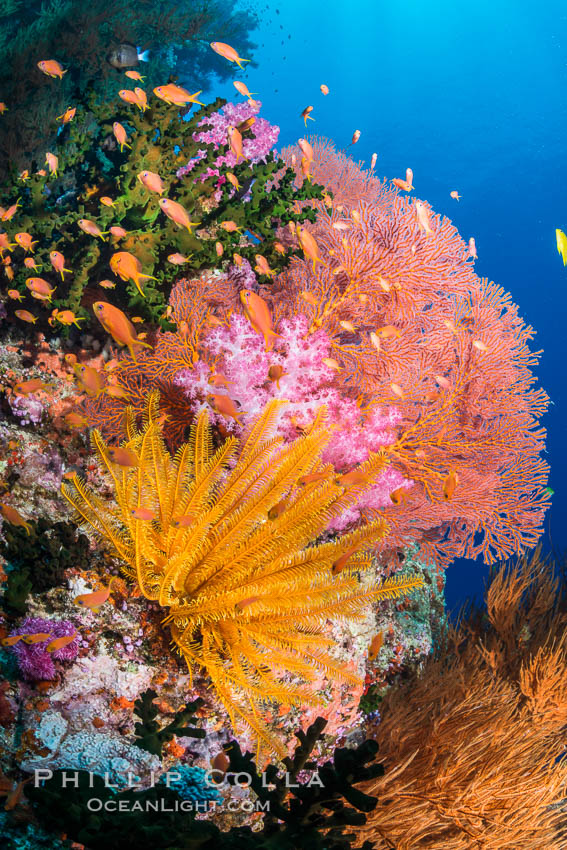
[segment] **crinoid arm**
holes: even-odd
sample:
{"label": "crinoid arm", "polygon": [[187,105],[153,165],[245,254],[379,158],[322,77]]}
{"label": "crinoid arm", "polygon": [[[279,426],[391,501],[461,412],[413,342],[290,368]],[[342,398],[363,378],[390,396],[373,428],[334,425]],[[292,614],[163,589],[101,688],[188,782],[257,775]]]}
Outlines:
{"label": "crinoid arm", "polygon": [[[350,620],[359,617],[373,600],[398,598],[422,586],[422,578],[400,575],[383,580],[374,576],[372,547],[386,535],[388,527],[383,517],[329,540],[329,523],[353,504],[362,489],[378,477],[389,462],[383,453],[372,454],[356,475],[357,483],[344,486],[332,466],[320,460],[330,435],[323,408],[308,431],[288,444],[275,434],[282,401],[268,403],[240,450],[232,437],[214,450],[206,411],[193,424],[188,442],[172,456],[162,439],[159,422],[159,396],[151,394],[139,430],[132,411],[126,412],[124,448],[135,454],[136,465],[115,464],[99,432],[92,436],[101,468],[114,490],[116,506],[105,505],[79,478],[65,484],[62,490],[82,521],[108,540],[136,579],[143,594],[167,610],[164,622],[170,628],[173,641],[191,670],[204,673],[235,726],[243,725],[253,732],[261,746],[285,754],[283,744],[269,730],[263,716],[267,705],[317,703],[312,685],[322,675],[353,686],[359,679],[329,653],[334,643],[326,634],[328,619]],[[274,504],[283,508],[269,519]],[[374,578],[362,582],[365,573]]]}

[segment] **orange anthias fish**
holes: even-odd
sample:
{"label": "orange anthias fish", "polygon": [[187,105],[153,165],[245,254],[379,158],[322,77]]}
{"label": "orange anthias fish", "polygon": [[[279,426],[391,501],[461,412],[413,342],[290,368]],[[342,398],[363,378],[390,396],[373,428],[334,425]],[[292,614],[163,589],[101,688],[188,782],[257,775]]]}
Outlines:
{"label": "orange anthias fish", "polygon": [[373,153],[371,159],[370,169],[373,170],[376,164],[377,160],[377,153]]}
{"label": "orange anthias fish", "polygon": [[468,249],[469,256],[473,257],[474,259],[478,259],[476,245],[474,237],[469,238]]}
{"label": "orange anthias fish", "polygon": [[191,234],[191,228],[198,226],[201,222],[192,222],[185,208],[179,203],[167,198],[160,198],[159,205],[168,218],[175,222],[178,226],[187,228],[188,232]]}
{"label": "orange anthias fish", "polygon": [[129,78],[138,81],[143,82],[145,78],[141,76],[139,72],[134,70],[127,70],[126,72],[125,70],[125,75]]}
{"label": "orange anthias fish", "polygon": [[240,184],[237,178],[233,173],[229,172],[228,171],[225,175],[227,179],[236,190],[240,190]]}
{"label": "orange anthias fish", "polygon": [[305,156],[301,158],[301,170],[303,177],[311,182],[310,164],[311,164],[309,160]]}
{"label": "orange anthias fish", "polygon": [[46,75],[54,78],[57,77],[62,79],[62,76],[68,71],[63,69],[59,62],[55,60],[42,60],[37,63],[37,67]]}
{"label": "orange anthias fish", "polygon": [[250,93],[247,86],[244,82],[237,81],[233,81],[233,85],[240,94],[245,97],[250,98],[256,93]]}
{"label": "orange anthias fish", "polygon": [[280,388],[279,384],[279,380],[284,376],[288,374],[284,372],[284,367],[280,364],[274,364],[269,367],[268,372],[268,379],[273,382],[275,382],[278,389]]}
{"label": "orange anthias fish", "polygon": [[265,300],[250,290],[245,289],[240,291],[240,298],[244,308],[245,315],[254,329],[263,335],[267,351],[272,350],[274,339],[280,336],[272,330],[272,317],[268,306]]}
{"label": "orange anthias fish", "polygon": [[165,190],[162,179],[157,173],[145,170],[141,172],[137,175],[137,178],[144,187],[150,191],[162,195]]}
{"label": "orange anthias fish", "polygon": [[8,234],[3,231],[0,235],[0,257],[2,257],[5,250],[11,252],[15,246],[16,243],[10,243]]}
{"label": "orange anthias fish", "polygon": [[334,562],[331,569],[332,574],[335,575],[339,574],[344,568],[352,556],[357,552],[358,546],[355,546],[347,551]]}
{"label": "orange anthias fish", "polygon": [[8,289],[7,293],[9,297],[10,298],[14,300],[22,301],[24,297],[18,290],[12,289]]}
{"label": "orange anthias fish", "polygon": [[245,411],[242,411],[237,408],[234,401],[227,395],[222,395],[212,394],[207,396],[207,400],[216,412],[222,414],[223,416],[233,418],[242,426],[239,417],[245,414]]}
{"label": "orange anthias fish", "polygon": [[373,660],[378,654],[383,645],[383,632],[378,632],[374,637],[371,642],[369,647],[368,656],[369,660]]}
{"label": "orange anthias fish", "polygon": [[11,524],[25,528],[28,535],[30,534],[30,526],[15,508],[0,501],[0,513],[5,520]]}
{"label": "orange anthias fish", "polygon": [[51,152],[47,152],[46,157],[45,164],[47,164],[49,169],[50,173],[57,177],[58,163],[59,161],[57,156]]}
{"label": "orange anthias fish", "polygon": [[37,317],[30,312],[26,310],[16,310],[15,313],[16,316],[23,321],[34,324],[37,320]]}
{"label": "orange anthias fish", "polygon": [[[241,133],[243,133],[252,127],[256,121],[256,119],[254,116],[250,116],[249,118],[237,125],[236,129]],[[248,101],[253,104],[258,103],[259,102],[253,101]]]}
{"label": "orange anthias fish", "polygon": [[144,347],[151,348],[149,344],[138,340],[134,326],[122,311],[107,302],[103,302],[99,301],[94,303],[93,308],[95,314],[104,328],[112,337],[117,344],[123,346],[127,347],[134,362],[136,362],[135,346],[139,345]]}
{"label": "orange anthias fish", "polygon": [[107,279],[106,279],[99,281],[99,285],[104,288],[112,289],[116,287],[116,285],[114,282]]}
{"label": "orange anthias fish", "polygon": [[407,489],[401,485],[389,494],[391,502],[395,505],[400,505],[407,497]]}
{"label": "orange anthias fish", "polygon": [[128,467],[135,467],[139,466],[139,458],[132,450],[121,447],[111,447],[107,449],[110,459],[115,463],[121,466]]}
{"label": "orange anthias fish", "polygon": [[131,510],[131,515],[136,519],[143,521],[153,521],[156,517],[156,513],[142,506],[138,506],[137,508]]}
{"label": "orange anthias fish", "polygon": [[14,391],[19,395],[26,395],[40,391],[45,391],[51,387],[51,385],[47,384],[40,378],[35,378],[25,381],[14,384]]}
{"label": "orange anthias fish", "polygon": [[76,107],[68,107],[62,115],[58,116],[56,120],[60,121],[64,124],[68,123],[75,117],[76,111]]}
{"label": "orange anthias fish", "polygon": [[418,223],[420,230],[423,230],[427,236],[433,235],[433,230],[431,229],[429,217],[428,213],[424,204],[420,201],[415,201],[415,207]]}
{"label": "orange anthias fish", "polygon": [[117,252],[111,257],[110,264],[111,270],[123,280],[132,280],[143,297],[145,296],[140,284],[142,280],[157,280],[153,276],[142,273],[142,264],[132,253],[121,251],[123,252]]}
{"label": "orange anthias fish", "polygon": [[320,87],[320,89],[323,95],[325,95],[325,96],[329,94],[329,89],[327,85],[325,84],[321,84]]}
{"label": "orange anthias fish", "polygon": [[187,257],[178,252],[168,255],[167,259],[171,264],[178,265],[182,265],[188,262],[191,256]]}
{"label": "orange anthias fish", "polygon": [[55,291],[56,287],[51,288],[49,282],[40,277],[30,277],[25,282],[26,286],[32,293],[38,295],[43,300],[51,301],[52,295]]}
{"label": "orange anthias fish", "polygon": [[117,385],[109,385],[105,388],[105,392],[108,396],[121,399],[125,401],[130,401],[131,399],[128,393],[121,387]]}
{"label": "orange anthias fish", "polygon": [[12,205],[7,209],[2,212],[1,218],[2,222],[9,221],[12,219],[16,212],[21,206],[18,199],[15,204]]}
{"label": "orange anthias fish", "polygon": [[59,650],[73,642],[78,636],[78,632],[75,630],[74,634],[58,637],[49,642],[45,648],[46,651],[50,653]]}
{"label": "orange anthias fish", "polygon": [[315,271],[315,264],[318,262],[324,265],[327,265],[319,258],[318,251],[318,246],[315,239],[311,234],[304,226],[297,224],[296,227],[296,232],[302,249],[306,259],[308,258],[313,261],[313,271]]}
{"label": "orange anthias fish", "polygon": [[230,220],[228,221],[224,221],[220,222],[220,226],[227,232],[231,233],[235,232],[242,233],[242,229],[236,225],[235,221]]}
{"label": "orange anthias fish", "polygon": [[308,119],[313,121],[316,119],[313,119],[310,115],[310,114],[313,110],[314,107],[311,105],[312,106],[308,106],[302,111],[301,116],[304,120],[305,127]]}
{"label": "orange anthias fish", "polygon": [[192,104],[205,105],[196,99],[202,90],[200,90],[192,94],[185,89],[172,83],[154,88],[153,91],[156,96],[171,105],[182,106],[190,103]]}
{"label": "orange anthias fish", "polygon": [[251,60],[244,59],[238,55],[237,51],[228,44],[220,42],[213,42],[209,44],[215,52],[229,61],[237,63],[240,68],[242,68],[242,62],[248,62]]}
{"label": "orange anthias fish", "polygon": [[190,513],[186,514],[172,517],[171,523],[175,528],[182,527],[188,527],[194,524],[195,520],[195,515]]}
{"label": "orange anthias fish", "polygon": [[43,632],[41,633],[36,633],[22,634],[22,641],[28,645],[33,645],[37,643],[44,642],[53,636],[49,633]]}
{"label": "orange anthias fish", "polygon": [[13,635],[0,640],[0,644],[4,647],[13,646],[17,643],[22,639],[22,635]]}
{"label": "orange anthias fish", "polygon": [[135,90],[120,90],[118,93],[119,97],[125,102],[138,107],[143,112],[143,107],[140,102],[139,98]]}
{"label": "orange anthias fish", "polygon": [[108,231],[115,239],[123,238],[128,235],[128,231],[126,231],[123,227],[119,226],[111,226]]}
{"label": "orange anthias fish", "polygon": [[34,258],[32,257],[25,257],[24,260],[24,266],[29,269],[32,269],[36,271],[40,269],[39,268],[35,262]]}
{"label": "orange anthias fish", "polygon": [[33,246],[37,244],[37,240],[33,240],[32,235],[26,232],[21,232],[15,234],[14,238],[16,243],[27,252],[33,253]]}
{"label": "orange anthias fish", "polygon": [[412,169],[408,168],[406,170],[406,179],[398,178],[394,178],[392,181],[397,187],[408,192],[415,188],[412,183],[413,179],[413,173]]}
{"label": "orange anthias fish", "polygon": [[443,485],[443,498],[447,500],[451,499],[459,482],[459,477],[457,472],[451,471],[444,480]]}
{"label": "orange anthias fish", "polygon": [[122,153],[124,146],[131,148],[127,141],[128,136],[125,129],[121,123],[117,122],[113,122],[113,133],[120,147]]}
{"label": "orange anthias fish", "polygon": [[75,412],[69,412],[65,417],[65,421],[69,428],[85,428],[88,424],[88,420],[83,416]]}
{"label": "orange anthias fish", "polygon": [[114,207],[115,205],[115,201],[111,198],[107,196],[103,196],[101,197],[100,198],[100,203],[108,207]]}
{"label": "orange anthias fish", "polygon": [[107,241],[103,238],[105,232],[100,231],[100,229],[96,223],[90,220],[84,219],[82,218],[78,220],[78,224],[81,229],[84,232],[94,237],[99,237],[103,241]]}
{"label": "orange anthias fish", "polygon": [[258,254],[254,256],[256,260],[255,271],[262,275],[266,275],[270,277],[274,277],[276,273],[269,265],[265,257]]}
{"label": "orange anthias fish", "polygon": [[55,271],[61,275],[62,280],[64,280],[64,272],[71,273],[71,270],[64,267],[65,259],[62,253],[55,251],[51,251],[49,255],[51,263]]}
{"label": "orange anthias fish", "polygon": [[454,190],[450,192],[450,197],[458,201],[460,200],[462,196],[459,194],[457,190]]}
{"label": "orange anthias fish", "polygon": [[93,398],[96,398],[104,391],[105,379],[94,367],[82,364],[73,364],[73,370],[78,382],[79,388]]}
{"label": "orange anthias fish", "polygon": [[231,151],[236,157],[237,164],[240,158],[245,159],[242,149],[242,136],[240,131],[235,126],[227,126],[227,136]]}
{"label": "orange anthias fish", "polygon": [[61,311],[57,309],[52,311],[52,315],[49,321],[51,325],[55,321],[57,321],[65,326],[69,326],[73,324],[80,329],[79,321],[86,321],[86,317],[76,317],[73,311],[69,310],[65,310]]}
{"label": "orange anthias fish", "polygon": [[359,139],[361,134],[361,130],[355,130],[350,144],[351,146],[357,143]]}
{"label": "orange anthias fish", "polygon": [[314,152],[312,146],[308,143],[306,139],[302,138],[298,140],[298,145],[308,162],[312,161],[314,157]]}

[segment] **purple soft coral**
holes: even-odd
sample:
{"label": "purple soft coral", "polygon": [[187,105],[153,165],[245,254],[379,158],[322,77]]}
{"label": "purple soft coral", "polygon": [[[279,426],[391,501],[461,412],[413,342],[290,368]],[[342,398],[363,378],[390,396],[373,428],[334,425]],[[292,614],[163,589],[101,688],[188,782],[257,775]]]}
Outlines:
{"label": "purple soft coral", "polygon": [[[255,116],[255,122],[251,128],[251,136],[243,139],[243,154],[248,162],[253,163],[264,161],[277,142],[280,128],[276,125],[272,125],[264,119],[256,117],[261,107],[261,101],[255,101],[238,104],[228,103],[219,111],[203,119],[198,125],[207,128],[193,134],[194,141],[206,144],[213,144],[218,147],[227,144],[227,127],[235,126],[250,118]],[[206,150],[199,150],[196,156],[185,166],[178,170],[177,176],[181,177],[190,173],[199,161],[208,155]],[[216,169],[222,166],[233,167],[236,163],[236,155],[229,151],[225,156],[219,156],[215,162]]]}
{"label": "purple soft coral", "polygon": [[37,425],[41,422],[44,412],[44,405],[36,396],[32,395],[26,396],[17,395],[9,397],[9,403],[13,414],[19,421],[21,425]]}
{"label": "purple soft coral", "polygon": [[[266,352],[262,336],[252,329],[247,319],[240,315],[233,315],[228,326],[216,327],[203,341],[211,360],[216,360],[216,368],[230,383],[227,393],[241,404],[244,428],[257,419],[267,401],[272,398],[292,399],[279,414],[278,433],[288,440],[297,438],[299,427],[312,423],[320,406],[326,404],[330,425],[337,424],[323,457],[323,461],[332,463],[338,471],[345,471],[366,460],[369,453],[394,442],[400,415],[395,408],[372,408],[363,415],[355,401],[341,394],[334,384],[334,372],[322,360],[332,355],[330,339],[323,330],[307,336],[308,323],[304,317],[282,321],[278,327],[279,339],[275,342],[273,351]],[[389,494],[402,485],[411,486],[398,471],[388,467],[374,486],[362,495],[357,505],[333,523],[333,530],[341,530],[356,522],[365,508],[379,509],[390,504]],[[209,369],[198,363],[194,369],[180,371],[173,382],[185,390],[188,398],[193,402],[195,414],[211,390]],[[221,422],[230,432],[241,434],[243,429],[234,419],[229,420],[213,411],[209,414],[213,422]],[[281,366],[284,372],[277,383],[268,379],[269,366]]]}
{"label": "purple soft coral", "polygon": [[71,661],[76,658],[79,646],[77,630],[72,622],[63,620],[59,621],[33,617],[24,619],[17,628],[10,633],[10,637],[15,635],[49,633],[51,639],[68,636],[76,633],[76,639],[65,646],[50,653],[45,650],[50,640],[33,644],[26,644],[21,640],[11,648],[15,655],[21,672],[27,680],[48,680],[54,678],[55,672],[54,659],[61,661]]}

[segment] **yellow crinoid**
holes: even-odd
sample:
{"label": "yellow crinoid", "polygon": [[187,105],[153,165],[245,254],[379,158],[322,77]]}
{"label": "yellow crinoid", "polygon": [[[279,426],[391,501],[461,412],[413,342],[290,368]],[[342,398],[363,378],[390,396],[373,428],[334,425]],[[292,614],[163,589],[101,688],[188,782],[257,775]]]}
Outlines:
{"label": "yellow crinoid", "polygon": [[[386,534],[387,524],[380,519],[342,536],[320,542],[332,518],[341,514],[356,498],[361,486],[343,487],[331,464],[320,461],[331,432],[322,409],[308,432],[289,444],[274,435],[281,400],[269,402],[241,448],[232,436],[214,451],[206,411],[201,412],[186,443],[172,457],[160,434],[158,394],[149,395],[142,431],[137,429],[131,408],[125,418],[126,440],[122,445],[132,467],[116,464],[98,431],[92,432],[93,445],[114,487],[116,504],[104,502],[78,477],[62,485],[62,492],[86,524],[108,540],[124,563],[124,573],[137,581],[143,595],[165,607],[173,641],[191,670],[202,669],[227,711],[234,728],[243,723],[252,729],[259,743],[283,756],[286,749],[268,730],[261,711],[271,702],[310,705],[320,702],[308,685],[321,673],[354,684],[358,678],[326,652],[334,643],[325,633],[328,618],[354,619],[372,599],[397,598],[421,585],[421,578],[401,576],[363,581],[363,574],[373,569],[369,546]],[[367,486],[387,466],[386,456],[376,453],[362,467]]]}

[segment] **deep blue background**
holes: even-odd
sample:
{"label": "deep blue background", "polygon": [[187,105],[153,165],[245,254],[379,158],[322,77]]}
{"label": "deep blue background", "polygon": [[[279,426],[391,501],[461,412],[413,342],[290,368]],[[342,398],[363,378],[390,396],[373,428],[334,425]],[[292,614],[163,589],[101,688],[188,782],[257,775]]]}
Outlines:
{"label": "deep blue background", "polygon": [[[544,546],[567,550],[567,518],[565,428],[565,341],[567,272],[555,247],[555,227],[567,230],[567,168],[565,152],[567,133],[567,14],[565,0],[477,0],[473,5],[449,0],[282,0],[279,5],[250,4],[260,17],[254,66],[236,73],[263,102],[262,115],[280,126],[280,147],[294,142],[306,132],[300,113],[307,105],[315,106],[307,130],[333,139],[338,147],[347,147],[356,128],[362,134],[352,154],[368,163],[374,150],[379,154],[375,173],[385,177],[403,176],[408,165],[414,169],[415,196],[427,199],[437,211],[452,218],[465,240],[474,235],[478,249],[477,274],[494,280],[511,292],[525,321],[539,331],[533,347],[545,350],[537,375],[554,402],[546,419],[553,506],[547,518]],[[481,563],[459,561],[447,573],[448,608],[457,608],[468,595],[481,596],[486,567]],[[214,93],[235,100],[235,89],[228,82]],[[449,191],[456,188],[463,195],[460,203],[449,198]],[[318,89],[322,82],[330,87],[327,98]]]}

